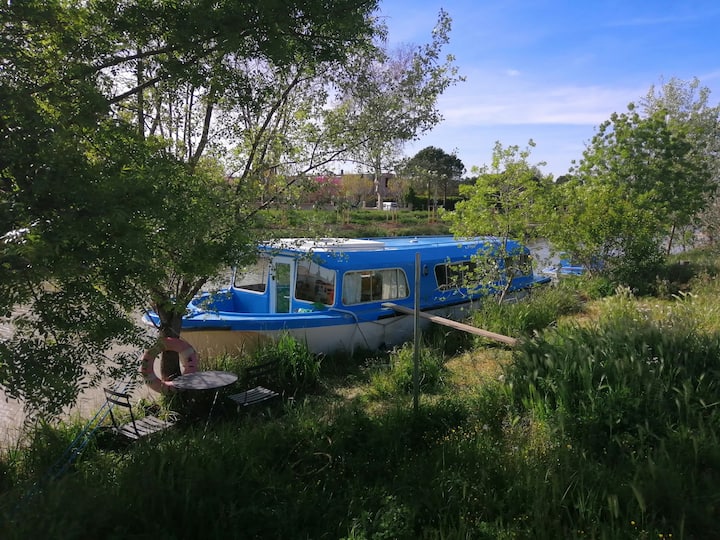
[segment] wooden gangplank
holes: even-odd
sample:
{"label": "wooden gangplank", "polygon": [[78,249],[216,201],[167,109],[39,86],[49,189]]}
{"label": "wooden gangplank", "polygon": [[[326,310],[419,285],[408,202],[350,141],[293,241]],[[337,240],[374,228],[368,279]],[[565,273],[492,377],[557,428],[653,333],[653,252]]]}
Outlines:
{"label": "wooden gangplank", "polygon": [[[497,341],[513,346],[517,345],[517,339],[512,337],[492,332],[465,324],[446,318],[422,312],[418,312],[418,317],[429,320],[432,322],[466,332]],[[382,303],[383,307],[392,309],[398,312],[409,315],[415,315],[415,310],[392,303]]]}

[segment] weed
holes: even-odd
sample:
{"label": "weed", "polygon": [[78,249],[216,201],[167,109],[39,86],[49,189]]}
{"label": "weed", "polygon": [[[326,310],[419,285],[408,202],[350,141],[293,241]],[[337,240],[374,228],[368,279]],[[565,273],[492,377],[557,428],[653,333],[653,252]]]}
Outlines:
{"label": "weed", "polygon": [[306,344],[297,340],[288,334],[284,334],[275,342],[264,345],[253,354],[254,361],[259,364],[276,360],[279,362],[278,382],[281,387],[294,393],[300,391],[308,391],[315,387],[319,382],[322,360],[322,356],[311,353]]}
{"label": "weed", "polygon": [[[375,370],[370,379],[370,384],[373,394],[379,397],[390,397],[398,395],[406,395],[412,393],[414,386],[415,358],[414,348],[410,343],[392,351],[389,356],[389,364]],[[440,390],[444,382],[445,371],[444,366],[444,358],[431,349],[423,347],[419,350],[418,375],[418,382],[420,390],[424,393],[433,393]]]}

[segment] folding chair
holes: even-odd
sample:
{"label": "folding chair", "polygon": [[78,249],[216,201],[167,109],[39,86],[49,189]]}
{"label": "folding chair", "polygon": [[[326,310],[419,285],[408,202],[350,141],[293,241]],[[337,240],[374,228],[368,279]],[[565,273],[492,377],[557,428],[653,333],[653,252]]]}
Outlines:
{"label": "folding chair", "polygon": [[[228,396],[228,398],[234,401],[237,405],[239,411],[242,408],[261,403],[280,396],[281,394],[264,386],[259,385],[245,391]],[[246,368],[245,373],[246,382],[256,384],[265,380],[269,380],[277,374],[279,366],[279,360],[271,360],[271,361],[258,365]]]}
{"label": "folding chair", "polygon": [[[122,435],[132,440],[137,440],[141,438],[166,429],[174,425],[175,421],[163,420],[155,416],[150,415],[139,419],[135,418],[130,401],[130,394],[119,392],[105,388],[104,390],[114,430],[120,435]],[[124,424],[119,424],[113,412],[113,405],[124,407],[128,409],[130,415],[131,421]]]}

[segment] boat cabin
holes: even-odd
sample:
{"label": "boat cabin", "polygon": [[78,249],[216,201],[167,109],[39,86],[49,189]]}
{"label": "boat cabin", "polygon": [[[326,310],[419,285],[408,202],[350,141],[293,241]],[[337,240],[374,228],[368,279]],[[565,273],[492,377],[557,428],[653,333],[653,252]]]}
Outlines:
{"label": "boat cabin", "polygon": [[[247,267],[235,269],[231,288],[210,296],[204,295],[191,303],[192,307],[204,311],[275,314],[318,312],[330,309],[357,312],[377,309],[384,302],[412,304],[416,253],[420,254],[421,306],[453,305],[489,293],[468,288],[469,275],[477,281],[477,253],[486,253],[492,259],[499,248],[497,240],[489,238],[464,240],[436,236],[415,238],[284,240],[260,246],[257,261]],[[511,257],[494,262],[495,267],[513,269],[513,288],[526,288],[534,282],[528,249],[513,243]]]}

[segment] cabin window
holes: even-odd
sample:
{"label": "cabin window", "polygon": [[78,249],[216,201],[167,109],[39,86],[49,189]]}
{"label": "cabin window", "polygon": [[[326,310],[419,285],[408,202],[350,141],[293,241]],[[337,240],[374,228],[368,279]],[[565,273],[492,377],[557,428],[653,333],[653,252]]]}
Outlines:
{"label": "cabin window", "polygon": [[477,283],[478,277],[477,273],[478,271],[475,261],[461,261],[463,262],[440,264],[435,267],[435,273],[438,289],[443,290],[447,290],[461,288],[467,288],[469,284]]}
{"label": "cabin window", "polygon": [[297,269],[295,291],[295,298],[299,300],[330,305],[334,304],[335,288],[335,271],[320,266],[316,263],[309,260],[299,260],[297,264]]}
{"label": "cabin window", "polygon": [[343,304],[350,305],[366,302],[394,300],[409,297],[409,289],[406,275],[402,269],[384,269],[382,270],[370,270],[347,272],[343,278]]}
{"label": "cabin window", "polygon": [[237,270],[235,277],[234,287],[255,292],[265,293],[267,285],[270,266],[270,261],[266,258],[259,258],[255,263],[246,267]]}

